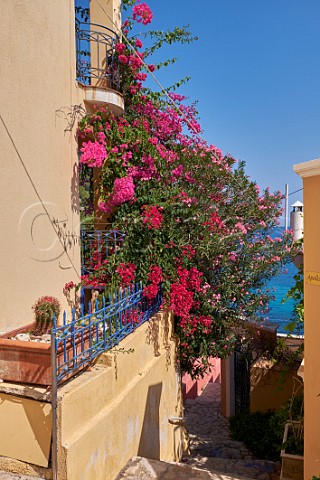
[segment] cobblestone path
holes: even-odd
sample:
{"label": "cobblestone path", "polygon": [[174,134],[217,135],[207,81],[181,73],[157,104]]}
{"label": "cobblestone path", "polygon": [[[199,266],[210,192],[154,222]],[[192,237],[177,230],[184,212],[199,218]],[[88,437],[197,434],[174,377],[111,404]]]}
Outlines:
{"label": "cobblestone path", "polygon": [[239,475],[262,480],[277,480],[279,476],[280,463],[254,459],[250,451],[245,447],[243,443],[232,440],[228,430],[228,422],[226,418],[221,415],[221,385],[217,383],[209,383],[201,395],[195,399],[186,401],[185,409],[186,427],[189,435],[190,443],[190,456],[185,459],[188,465],[193,466],[213,472],[220,472],[226,475]]}

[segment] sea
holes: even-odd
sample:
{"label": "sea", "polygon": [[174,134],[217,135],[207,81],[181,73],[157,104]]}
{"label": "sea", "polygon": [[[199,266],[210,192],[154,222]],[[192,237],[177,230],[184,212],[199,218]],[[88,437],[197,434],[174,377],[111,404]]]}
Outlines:
{"label": "sea", "polygon": [[[264,319],[279,325],[277,332],[281,334],[288,333],[284,327],[292,321],[293,317],[293,311],[294,303],[292,299],[289,299],[283,302],[289,289],[295,284],[294,275],[299,271],[292,262],[283,267],[282,272],[273,278],[268,282],[268,286],[272,292],[275,299],[269,302],[269,310]],[[301,334],[304,332],[298,332]]]}

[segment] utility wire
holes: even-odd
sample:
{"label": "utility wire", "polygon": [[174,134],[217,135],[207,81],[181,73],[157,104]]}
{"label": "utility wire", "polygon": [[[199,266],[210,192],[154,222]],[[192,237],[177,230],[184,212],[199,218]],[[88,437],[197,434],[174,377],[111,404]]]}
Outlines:
{"label": "utility wire", "polygon": [[63,250],[71,264],[75,272],[80,280],[81,277],[70,256],[67,250],[63,244],[63,242],[57,230],[43,201],[30,174],[29,173],[27,168],[18,150],[13,138],[10,133],[4,120],[0,113],[0,118],[2,123],[11,142],[17,155],[24,170],[28,178],[37,197],[42,206],[57,237],[60,243],[63,248]]}
{"label": "utility wire", "polygon": [[303,188],[301,188],[297,190],[288,194],[289,196],[299,192],[303,190]]}

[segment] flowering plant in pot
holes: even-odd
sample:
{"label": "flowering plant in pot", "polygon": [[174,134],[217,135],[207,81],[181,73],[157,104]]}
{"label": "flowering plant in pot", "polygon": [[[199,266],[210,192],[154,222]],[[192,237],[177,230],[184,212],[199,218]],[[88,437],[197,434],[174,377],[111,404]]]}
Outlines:
{"label": "flowering plant in pot", "polygon": [[51,333],[53,325],[53,317],[59,318],[60,310],[60,304],[57,298],[50,296],[43,296],[38,299],[33,306],[35,321],[33,324],[26,325],[0,336],[0,377],[5,381],[43,385],[50,385],[52,381],[51,358],[51,348],[50,337],[39,341],[39,338],[32,338],[32,334],[37,337]]}
{"label": "flowering plant in pot", "polygon": [[32,307],[34,311],[35,317],[35,329],[33,333],[40,335],[48,333],[51,331],[53,324],[53,316],[57,319],[60,313],[60,304],[58,299],[52,296],[41,296]]}

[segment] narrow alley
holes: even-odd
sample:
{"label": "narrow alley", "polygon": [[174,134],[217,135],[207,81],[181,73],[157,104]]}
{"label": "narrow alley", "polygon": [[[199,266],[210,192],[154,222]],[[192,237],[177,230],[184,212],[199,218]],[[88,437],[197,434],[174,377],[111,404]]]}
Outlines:
{"label": "narrow alley", "polygon": [[190,445],[190,455],[183,459],[183,464],[168,463],[136,457],[123,470],[116,480],[188,480],[194,479],[209,480],[246,480],[250,479],[269,480],[279,480],[280,463],[254,459],[249,450],[240,442],[232,440],[229,434],[227,419],[220,414],[221,404],[221,383],[209,383],[200,396],[193,400],[186,400],[185,411],[186,427],[189,435]]}

